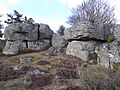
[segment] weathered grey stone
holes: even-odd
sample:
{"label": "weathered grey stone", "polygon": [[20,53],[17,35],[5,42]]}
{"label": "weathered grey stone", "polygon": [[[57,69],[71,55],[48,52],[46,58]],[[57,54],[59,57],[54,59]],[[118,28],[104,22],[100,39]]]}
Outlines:
{"label": "weathered grey stone", "polygon": [[52,40],[52,45],[53,47],[57,47],[61,48],[66,46],[67,45],[67,41],[61,36],[59,34],[55,33],[54,35],[53,33]]}
{"label": "weathered grey stone", "polygon": [[44,54],[50,56],[55,56],[60,54],[64,51],[63,48],[59,48],[51,47],[46,51],[45,52]]}
{"label": "weathered grey stone", "polygon": [[109,27],[108,29],[108,25],[100,24],[93,25],[93,24],[88,21],[83,21],[81,22],[80,22],[74,26],[70,28],[68,28],[68,29],[64,31],[64,37],[66,40],[75,39],[80,39],[85,38],[94,39],[103,40],[107,40],[108,35],[112,34],[111,33]]}
{"label": "weathered grey stone", "polygon": [[35,74],[33,75],[41,74],[50,73],[48,71],[39,69],[35,69],[31,71],[28,71],[27,73],[28,75],[32,75]]}
{"label": "weathered grey stone", "polygon": [[38,25],[36,25],[25,23],[13,23],[15,24],[11,24],[5,28],[4,35],[5,39],[10,41],[19,40],[29,40],[30,41],[39,39],[38,38]]}
{"label": "weathered grey stone", "polygon": [[[21,40],[24,40],[33,41],[38,39],[38,30],[39,24],[32,24],[24,23],[22,24],[21,25],[21,32],[26,32],[26,34],[22,34],[20,37],[22,37],[22,35],[25,37]],[[19,32],[18,34],[20,34]]]}
{"label": "weathered grey stone", "polygon": [[115,29],[114,32],[115,40],[116,38],[119,42],[120,40],[120,24],[117,24]]}
{"label": "weathered grey stone", "polygon": [[20,63],[22,64],[26,64],[32,62],[32,58],[31,57],[28,57],[24,58],[20,58]]}
{"label": "weathered grey stone", "polygon": [[95,57],[96,57],[96,53],[94,52],[95,48],[99,43],[94,41],[85,41],[87,42],[83,41],[73,41],[69,43],[66,50],[66,54],[75,56],[80,58],[84,60],[84,61],[88,61]]}
{"label": "weathered grey stone", "polygon": [[0,50],[1,50],[5,47],[6,41],[4,40],[0,40]]}
{"label": "weathered grey stone", "polygon": [[50,47],[50,40],[46,40],[45,39],[36,41],[30,42],[28,42],[28,48],[32,49],[33,50],[42,50],[46,49]]}
{"label": "weathered grey stone", "polygon": [[42,39],[48,39],[52,37],[53,33],[53,32],[47,24],[42,24],[41,22],[39,29],[39,38]]}
{"label": "weathered grey stone", "polygon": [[15,24],[11,24],[6,27],[4,32],[4,36],[6,40],[16,40],[14,39],[19,38],[15,35],[14,34],[15,31],[20,31],[20,23],[13,23]]}
{"label": "weathered grey stone", "polygon": [[4,36],[3,35],[2,31],[0,31],[0,37]]}
{"label": "weathered grey stone", "polygon": [[21,41],[12,41],[14,42],[10,41],[7,41],[5,46],[2,52],[4,53],[2,54],[9,55],[13,55],[18,54],[18,52],[26,48],[26,43]]}
{"label": "weathered grey stone", "polygon": [[13,71],[14,70],[18,71],[22,69],[22,66],[17,65],[13,67]]}
{"label": "weathered grey stone", "polygon": [[120,42],[116,41],[114,41],[110,43],[103,43],[103,44],[96,47],[95,51],[97,54],[99,63],[104,66],[107,67],[111,67],[112,69],[112,63],[115,62],[120,62]]}

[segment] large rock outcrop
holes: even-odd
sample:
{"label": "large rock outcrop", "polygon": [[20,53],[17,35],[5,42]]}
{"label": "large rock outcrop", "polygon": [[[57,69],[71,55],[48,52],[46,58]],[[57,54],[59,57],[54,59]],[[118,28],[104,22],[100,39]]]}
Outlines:
{"label": "large rock outcrop", "polygon": [[104,43],[96,47],[95,52],[96,52],[98,57],[99,63],[100,64],[106,67],[112,67],[113,63],[115,63],[120,62],[120,41],[114,41],[110,43]]}
{"label": "large rock outcrop", "polygon": [[38,39],[38,26],[36,25],[25,23],[13,23],[15,24],[11,24],[5,28],[4,35],[5,39],[9,41],[24,40],[31,40],[29,41],[33,40],[31,41],[36,40]]}
{"label": "large rock outcrop", "polygon": [[4,33],[5,39],[7,42],[3,50],[3,54],[12,55],[17,54],[22,50],[27,48],[31,50],[42,50],[48,48],[50,45],[51,47],[51,40],[53,33],[53,32],[47,24],[41,24],[35,23],[35,24],[27,22],[23,22],[25,23],[14,23],[9,25],[5,28],[5,32]]}
{"label": "large rock outcrop", "polygon": [[84,61],[88,61],[92,59],[97,57],[96,53],[95,52],[95,47],[100,43],[93,41],[85,41],[87,42],[83,41],[73,41],[69,43],[66,50],[66,54],[75,56],[80,58],[84,60]]}
{"label": "large rock outcrop", "polygon": [[107,41],[109,35],[113,33],[108,26],[108,25],[101,24],[97,25],[99,24],[93,24],[88,21],[84,20],[85,21],[82,21],[72,27],[67,29],[68,30],[65,30],[64,34],[64,38],[69,41],[70,41],[70,42],[67,47],[66,52],[66,54],[75,56],[80,58],[86,61],[88,61],[92,59],[97,57],[96,53],[95,52],[95,47],[104,42]]}
{"label": "large rock outcrop", "polygon": [[85,38],[90,39],[103,40],[107,40],[107,37],[113,32],[110,32],[110,29],[108,25],[100,24],[99,25],[97,24],[94,25],[88,21],[84,20],[85,21],[80,22],[72,27],[67,29],[67,30],[64,31],[64,38],[67,40],[77,39],[81,39]]}

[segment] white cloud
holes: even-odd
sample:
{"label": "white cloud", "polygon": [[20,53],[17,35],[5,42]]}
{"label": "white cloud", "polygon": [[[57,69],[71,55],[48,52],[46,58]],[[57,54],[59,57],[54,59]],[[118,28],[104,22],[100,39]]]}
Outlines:
{"label": "white cloud", "polygon": [[2,4],[10,6],[10,5],[14,5],[20,2],[22,0],[1,0],[0,3],[2,3]]}
{"label": "white cloud", "polygon": [[14,5],[20,2],[22,0],[4,0],[10,5]]}
{"label": "white cloud", "polygon": [[0,14],[3,14],[7,12],[8,10],[8,8],[1,4],[0,5],[1,10],[0,8]]}
{"label": "white cloud", "polygon": [[120,0],[110,0],[113,1],[111,3],[114,7],[115,5],[115,13],[118,20],[118,23],[120,23]]}
{"label": "white cloud", "polygon": [[83,1],[84,0],[60,0],[61,3],[65,3],[68,4],[68,5],[70,8],[75,7]]}
{"label": "white cloud", "polygon": [[4,14],[3,15],[2,19],[5,20],[6,16],[6,14],[11,12],[10,7],[13,5],[15,5],[21,1],[22,0],[1,0],[0,3],[0,14]]}

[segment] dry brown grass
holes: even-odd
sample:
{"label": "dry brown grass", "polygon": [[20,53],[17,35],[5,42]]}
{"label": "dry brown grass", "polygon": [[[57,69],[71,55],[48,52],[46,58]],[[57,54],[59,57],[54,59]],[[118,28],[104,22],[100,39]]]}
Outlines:
{"label": "dry brown grass", "polygon": [[[71,56],[67,55],[51,56],[44,56],[41,52],[37,52],[35,53],[23,54],[9,57],[1,61],[0,65],[4,64],[2,65],[5,67],[4,70],[6,70],[6,73],[3,73],[5,75],[6,75],[10,76],[2,79],[10,80],[12,83],[12,80],[17,79],[22,77],[19,76],[25,76],[26,72],[29,71],[33,71],[31,70],[38,69],[48,71],[47,76],[45,75],[46,73],[44,75],[38,74],[40,75],[34,75],[26,76],[32,82],[25,85],[25,89],[20,89],[22,90],[26,90],[26,88],[29,88],[31,90],[115,90],[114,87],[120,87],[120,70],[117,70],[117,72],[114,72],[114,70],[105,68],[105,67],[97,65],[90,65],[78,58]],[[19,73],[15,74],[13,70],[9,69],[5,66],[9,66],[3,63],[8,63],[13,65],[19,65],[23,67]],[[19,64],[19,62],[18,62],[21,57],[32,57],[32,62],[29,63],[24,65],[23,64]],[[1,75],[3,70],[2,66],[1,67],[0,69]],[[12,88],[16,88],[16,90],[19,90],[17,85]],[[7,90],[11,90],[9,89],[7,88]],[[55,76],[50,76],[53,75]],[[3,75],[2,77],[4,77]],[[17,76],[14,76],[15,75]],[[46,88],[48,89],[45,89]],[[109,89],[110,88],[112,89]]]}
{"label": "dry brown grass", "polygon": [[20,58],[31,57],[32,58],[32,62],[33,62],[43,59],[44,55],[40,53],[31,53],[27,54],[23,54],[14,56],[4,59],[5,62],[7,62],[15,64],[19,64],[20,61],[19,60]]}
{"label": "dry brown grass", "polygon": [[53,75],[51,74],[39,74],[35,75],[31,75],[29,76],[27,81],[30,81],[30,83],[24,87],[28,88],[26,89],[30,88],[34,90],[34,88],[44,87],[45,86],[51,84],[53,79]]}

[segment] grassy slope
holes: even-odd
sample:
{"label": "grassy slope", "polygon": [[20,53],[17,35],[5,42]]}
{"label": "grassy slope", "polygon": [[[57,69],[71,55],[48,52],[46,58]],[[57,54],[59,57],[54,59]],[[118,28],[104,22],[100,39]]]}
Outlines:
{"label": "grassy slope", "polygon": [[[118,79],[120,75],[119,70],[117,72],[113,72],[115,71],[111,69],[107,69],[101,66],[95,65],[89,65],[84,62],[80,59],[75,57],[61,54],[62,55],[56,56],[45,56],[41,53],[43,52],[34,52],[36,53],[20,54],[22,55],[11,56],[7,57],[3,56],[0,58],[0,81],[0,90],[43,90],[41,89],[46,90],[100,90],[100,88],[104,88],[101,90],[112,90],[113,87],[118,88],[120,87],[120,84],[117,84],[120,80]],[[27,71],[23,69],[24,73],[23,75],[22,70],[16,72],[10,68],[15,66],[17,66],[16,65],[29,68],[37,68],[41,70],[44,70],[50,72],[48,73],[53,75],[53,77],[52,82],[47,85],[45,84],[43,86],[39,86],[42,85],[39,79],[38,82],[34,77],[36,77],[37,76],[32,77],[27,75],[26,72],[33,69],[27,69]],[[32,57],[32,62],[31,62],[27,64],[20,64],[19,61],[20,58],[24,58],[25,57]],[[34,82],[29,85],[30,84],[23,84],[25,79],[29,77],[35,81],[31,81]],[[50,78],[46,77],[47,75],[50,77],[48,74],[43,75],[42,77],[47,78],[48,81],[49,79]],[[41,62],[39,61],[46,61],[50,63]],[[45,80],[43,79],[42,83],[45,83],[46,79]],[[13,72],[15,73],[10,73]],[[3,77],[2,75],[3,73]],[[41,76],[39,77],[41,78]],[[40,78],[36,78],[38,79]],[[109,89],[110,87],[111,89]],[[2,78],[4,79],[1,79]],[[87,89],[88,88],[90,89]]]}

